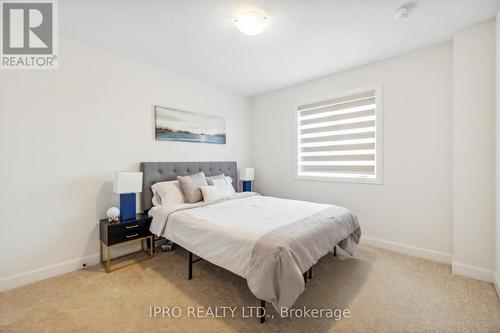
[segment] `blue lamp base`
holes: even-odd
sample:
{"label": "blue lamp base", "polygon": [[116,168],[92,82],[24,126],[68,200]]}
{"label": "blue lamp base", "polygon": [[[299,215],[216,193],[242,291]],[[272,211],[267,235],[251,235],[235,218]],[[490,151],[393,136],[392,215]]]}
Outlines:
{"label": "blue lamp base", "polygon": [[120,194],[120,219],[123,220],[135,219],[136,215],[136,193],[127,193],[125,194]]}
{"label": "blue lamp base", "polygon": [[252,187],[251,183],[253,182],[249,181],[244,181],[242,182],[243,188],[243,192],[250,192],[252,191]]}

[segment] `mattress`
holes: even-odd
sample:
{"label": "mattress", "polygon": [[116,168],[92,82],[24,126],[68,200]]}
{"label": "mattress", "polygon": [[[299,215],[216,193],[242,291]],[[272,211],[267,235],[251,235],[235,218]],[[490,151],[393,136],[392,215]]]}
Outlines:
{"label": "mattress", "polygon": [[246,279],[253,248],[255,244],[260,237],[272,230],[314,214],[329,207],[329,205],[257,195],[256,193],[243,192],[238,194],[232,199],[207,205],[203,203],[191,204],[180,204],[167,207],[157,206],[150,210],[150,214],[153,218],[151,226],[151,232],[158,236],[162,236],[176,243],[195,254]]}
{"label": "mattress", "polygon": [[322,257],[338,245],[353,255],[361,234],[358,220],[349,210],[338,206],[264,196],[249,192],[236,194],[233,198],[213,203],[179,204],[167,206],[155,206],[149,211],[152,217],[151,232],[158,236],[162,236],[176,243],[205,260],[224,268],[246,279],[251,290],[258,298],[271,302],[278,311],[281,306],[290,307],[304,289],[302,274]]}

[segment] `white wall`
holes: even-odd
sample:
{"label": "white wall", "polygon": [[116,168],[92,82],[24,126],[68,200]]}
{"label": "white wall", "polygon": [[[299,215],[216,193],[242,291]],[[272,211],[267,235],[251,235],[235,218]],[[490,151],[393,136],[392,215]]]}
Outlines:
{"label": "white wall", "polygon": [[[256,97],[252,102],[253,140],[253,154],[256,171],[256,190],[269,195],[339,204],[351,209],[359,218],[366,240],[387,248],[443,262],[450,262],[453,247],[452,216],[452,56],[452,42],[439,45],[336,74]],[[379,83],[383,84],[384,140],[383,145],[383,185],[304,181],[294,180],[294,118],[298,102],[316,102],[341,93]]]}
{"label": "white wall", "polygon": [[496,127],[495,131],[496,135],[496,161],[495,165],[496,169],[496,189],[495,193],[496,207],[496,237],[495,241],[496,245],[495,280],[496,289],[500,298],[500,11],[499,11],[496,18],[496,90],[495,88],[496,96]]}
{"label": "white wall", "polygon": [[495,66],[494,62],[495,48],[495,21],[488,21],[457,31],[454,36],[454,85],[453,143],[453,187],[454,241],[453,272],[485,280],[491,280],[494,267],[495,240],[494,231],[495,210],[494,195],[495,187],[494,176],[495,150],[494,146],[495,126]]}
{"label": "white wall", "polygon": [[[112,171],[117,170],[136,170],[140,161],[213,160],[237,160],[240,165],[254,165],[256,169],[256,190],[265,194],[337,204],[351,208],[360,218],[365,241],[394,250],[443,262],[450,262],[453,254],[454,271],[483,278],[494,269],[494,140],[494,23],[490,21],[457,32],[453,43],[449,42],[252,98],[252,115],[248,98],[66,38],[60,40],[60,68],[56,71],[0,71],[0,200],[3,204],[0,210],[0,290],[79,268],[82,263],[94,264],[98,259],[98,220],[109,206],[119,202],[112,192]],[[383,84],[384,142],[384,177],[382,185],[302,181],[294,180],[294,125],[295,108],[298,103],[310,102],[379,83]],[[154,104],[221,115],[227,119],[228,145],[159,142],[154,141]],[[500,200],[497,199],[497,239],[500,239]],[[500,277],[500,245],[497,241],[496,273]],[[500,91],[497,95],[497,134],[500,127]],[[500,162],[500,147],[496,158]]]}
{"label": "white wall", "polygon": [[[137,169],[140,161],[236,160],[241,166],[250,164],[250,115],[248,99],[230,92],[116,55],[73,40],[60,38],[60,68],[55,71],[1,71],[0,76],[0,201],[2,205],[0,212],[0,290],[77,268],[84,262],[96,263],[99,237],[98,219],[105,217],[106,208],[118,201],[112,190],[112,174],[114,170]],[[221,145],[154,141],[154,104],[224,116],[227,123],[227,145]]]}

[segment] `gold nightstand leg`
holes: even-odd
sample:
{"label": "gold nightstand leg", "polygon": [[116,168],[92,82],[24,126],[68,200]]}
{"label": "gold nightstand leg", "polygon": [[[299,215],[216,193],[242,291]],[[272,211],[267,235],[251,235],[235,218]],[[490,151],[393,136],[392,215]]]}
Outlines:
{"label": "gold nightstand leg", "polygon": [[109,274],[110,270],[110,266],[111,256],[112,248],[110,245],[108,248],[107,259],[107,263],[106,270]]}
{"label": "gold nightstand leg", "polygon": [[[144,260],[149,258],[146,258],[112,269],[111,264],[112,259],[117,259],[126,256],[142,252],[150,257],[154,257],[154,250],[153,246],[154,242],[154,236],[150,236],[139,239],[141,243],[141,249],[135,252],[129,253],[119,256],[115,258],[112,258],[112,249],[114,245],[107,246],[104,242],[100,242],[100,248],[101,264],[107,273],[109,273],[118,269],[123,268]],[[104,245],[107,249],[107,256],[104,260],[104,251],[103,249]],[[148,253],[147,244],[148,239],[149,239],[151,246]],[[130,240],[130,241],[119,243],[121,244],[130,243],[138,240]]]}

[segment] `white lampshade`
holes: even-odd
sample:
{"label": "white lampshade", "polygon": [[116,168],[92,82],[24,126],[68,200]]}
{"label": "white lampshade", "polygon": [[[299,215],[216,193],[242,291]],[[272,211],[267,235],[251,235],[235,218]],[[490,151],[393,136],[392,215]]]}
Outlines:
{"label": "white lampshade", "polygon": [[142,172],[134,172],[120,171],[116,171],[114,179],[114,192],[122,194],[127,193],[137,193],[142,192],[142,182],[143,176]]}
{"label": "white lampshade", "polygon": [[240,171],[240,180],[245,181],[250,181],[254,180],[254,168],[248,167],[246,168],[241,168]]}

